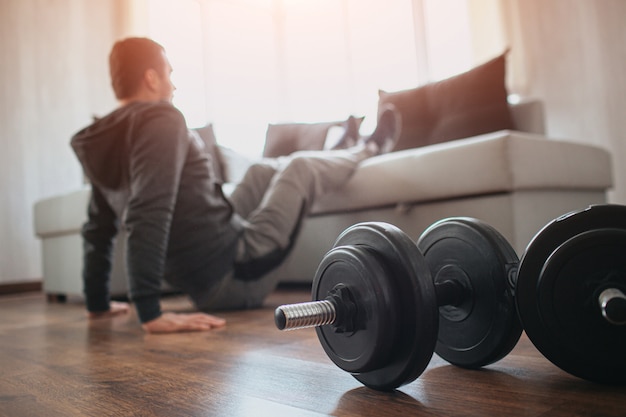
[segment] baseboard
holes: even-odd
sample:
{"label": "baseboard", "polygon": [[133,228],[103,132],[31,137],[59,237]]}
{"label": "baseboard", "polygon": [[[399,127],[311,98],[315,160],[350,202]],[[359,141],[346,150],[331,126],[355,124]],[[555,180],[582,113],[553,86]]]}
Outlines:
{"label": "baseboard", "polygon": [[42,281],[30,281],[28,282],[0,283],[0,295],[16,294],[20,293],[33,292],[38,292],[42,291]]}

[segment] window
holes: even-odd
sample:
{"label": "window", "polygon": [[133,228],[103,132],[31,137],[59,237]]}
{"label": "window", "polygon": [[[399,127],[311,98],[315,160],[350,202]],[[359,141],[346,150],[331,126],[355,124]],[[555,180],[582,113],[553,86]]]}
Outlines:
{"label": "window", "polygon": [[375,125],[379,89],[391,91],[414,87],[431,79],[441,78],[469,68],[472,63],[466,2],[458,0],[177,0],[149,0],[148,34],[165,47],[174,69],[173,80],[177,87],[174,102],[184,113],[191,127],[212,123],[220,143],[251,156],[261,155],[267,123],[290,122],[309,122],[345,119],[350,114],[367,116],[361,131],[371,131]]}

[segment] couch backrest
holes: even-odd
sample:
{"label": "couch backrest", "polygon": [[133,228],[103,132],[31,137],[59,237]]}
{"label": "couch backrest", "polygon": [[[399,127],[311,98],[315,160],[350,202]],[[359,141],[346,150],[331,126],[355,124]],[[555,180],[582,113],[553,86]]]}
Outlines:
{"label": "couch backrest", "polygon": [[[511,104],[511,113],[517,130],[529,133],[541,134],[545,134],[544,115],[543,101],[536,99],[527,99],[515,104]],[[224,182],[236,183],[240,181],[249,166],[253,161],[246,157],[226,147],[217,145],[221,155],[221,161],[223,165]]]}

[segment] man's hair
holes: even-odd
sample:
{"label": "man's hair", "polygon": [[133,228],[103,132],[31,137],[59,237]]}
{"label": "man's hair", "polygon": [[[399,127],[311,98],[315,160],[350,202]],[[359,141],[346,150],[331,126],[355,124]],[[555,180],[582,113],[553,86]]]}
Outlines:
{"label": "man's hair", "polygon": [[109,65],[112,87],[117,99],[124,99],[129,97],[136,93],[140,86],[141,80],[148,69],[153,69],[159,72],[162,72],[163,59],[162,55],[164,48],[156,42],[150,39],[133,37],[124,39],[116,42],[113,47],[109,56]]}

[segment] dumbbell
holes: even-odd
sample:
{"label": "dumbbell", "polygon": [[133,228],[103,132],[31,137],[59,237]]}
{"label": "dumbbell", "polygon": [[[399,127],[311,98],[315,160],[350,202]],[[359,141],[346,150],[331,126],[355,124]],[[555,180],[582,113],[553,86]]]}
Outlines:
{"label": "dumbbell", "polygon": [[[406,371],[401,378],[392,379],[394,373],[384,372],[389,366],[374,353],[375,363],[383,372],[384,378],[373,383],[368,378],[374,367],[364,367],[365,377],[350,370],[360,367],[344,367],[366,385],[380,389],[389,389],[412,381],[422,372],[430,359],[432,336],[440,325],[436,350],[440,356],[459,366],[476,367],[491,363],[507,354],[516,342],[513,330],[509,335],[508,344],[494,345],[489,360],[465,360],[473,355],[473,349],[464,349],[458,340],[472,340],[462,332],[476,329],[469,319],[479,317],[473,311],[465,318],[467,292],[457,290],[462,283],[472,261],[462,257],[471,255],[475,261],[500,270],[504,264],[508,283],[506,300],[510,300],[509,287],[515,288],[515,305],[529,339],[551,362],[570,374],[595,382],[614,384],[626,384],[626,206],[600,205],[559,217],[547,225],[532,239],[517,269],[513,256],[508,262],[491,261],[477,242],[483,239],[469,239],[468,227],[488,238],[488,245],[494,253],[510,253],[511,249],[502,236],[486,225],[471,219],[447,219],[434,224],[420,238],[417,253],[406,243],[405,248],[421,268],[406,276],[425,278],[417,282],[423,296],[415,298],[426,307],[412,309],[402,304],[404,314],[419,312],[423,338],[420,349],[415,351],[420,360],[414,361],[404,358]],[[338,291],[328,292],[325,302],[314,302],[303,310],[298,307],[280,308],[275,312],[278,328],[329,325],[341,333],[341,323],[368,303],[348,298],[350,308],[345,310],[337,297]],[[434,323],[431,315],[433,292],[426,282],[429,271],[424,271],[424,259],[432,271],[439,312],[439,323]],[[318,328],[318,335],[329,357],[340,366],[344,365],[333,351],[336,341]],[[395,244],[372,247],[370,253],[391,255]],[[488,292],[472,288],[476,305],[483,306]],[[314,282],[314,299],[321,300],[318,280],[328,279],[318,270]],[[368,343],[377,346],[378,340],[365,337],[362,343],[353,346],[353,354]],[[495,326],[488,336],[507,334]],[[487,282],[470,273],[470,283]],[[352,279],[351,288],[359,288],[359,280]],[[370,302],[377,297],[375,293],[366,293]],[[352,239],[348,246],[360,244]],[[370,323],[366,320],[362,328]]]}
{"label": "dumbbell", "polygon": [[519,339],[522,331],[516,312],[513,292],[514,280],[519,263],[516,253],[497,231],[481,221],[468,218],[455,218],[436,223],[426,230],[417,244],[397,227],[386,223],[360,223],[345,230],[322,260],[313,279],[312,302],[280,306],[275,311],[276,325],[281,331],[315,326],[320,343],[328,356],[339,368],[350,373],[364,385],[379,390],[391,390],[413,381],[422,374],[435,352],[450,363],[467,368],[478,368],[499,360],[511,351]]}
{"label": "dumbbell", "polygon": [[522,257],[516,281],[516,304],[523,327],[530,340],[545,357],[566,372],[589,381],[612,384],[626,384],[626,207],[619,205],[597,205],[561,216],[545,226],[531,241]]}

